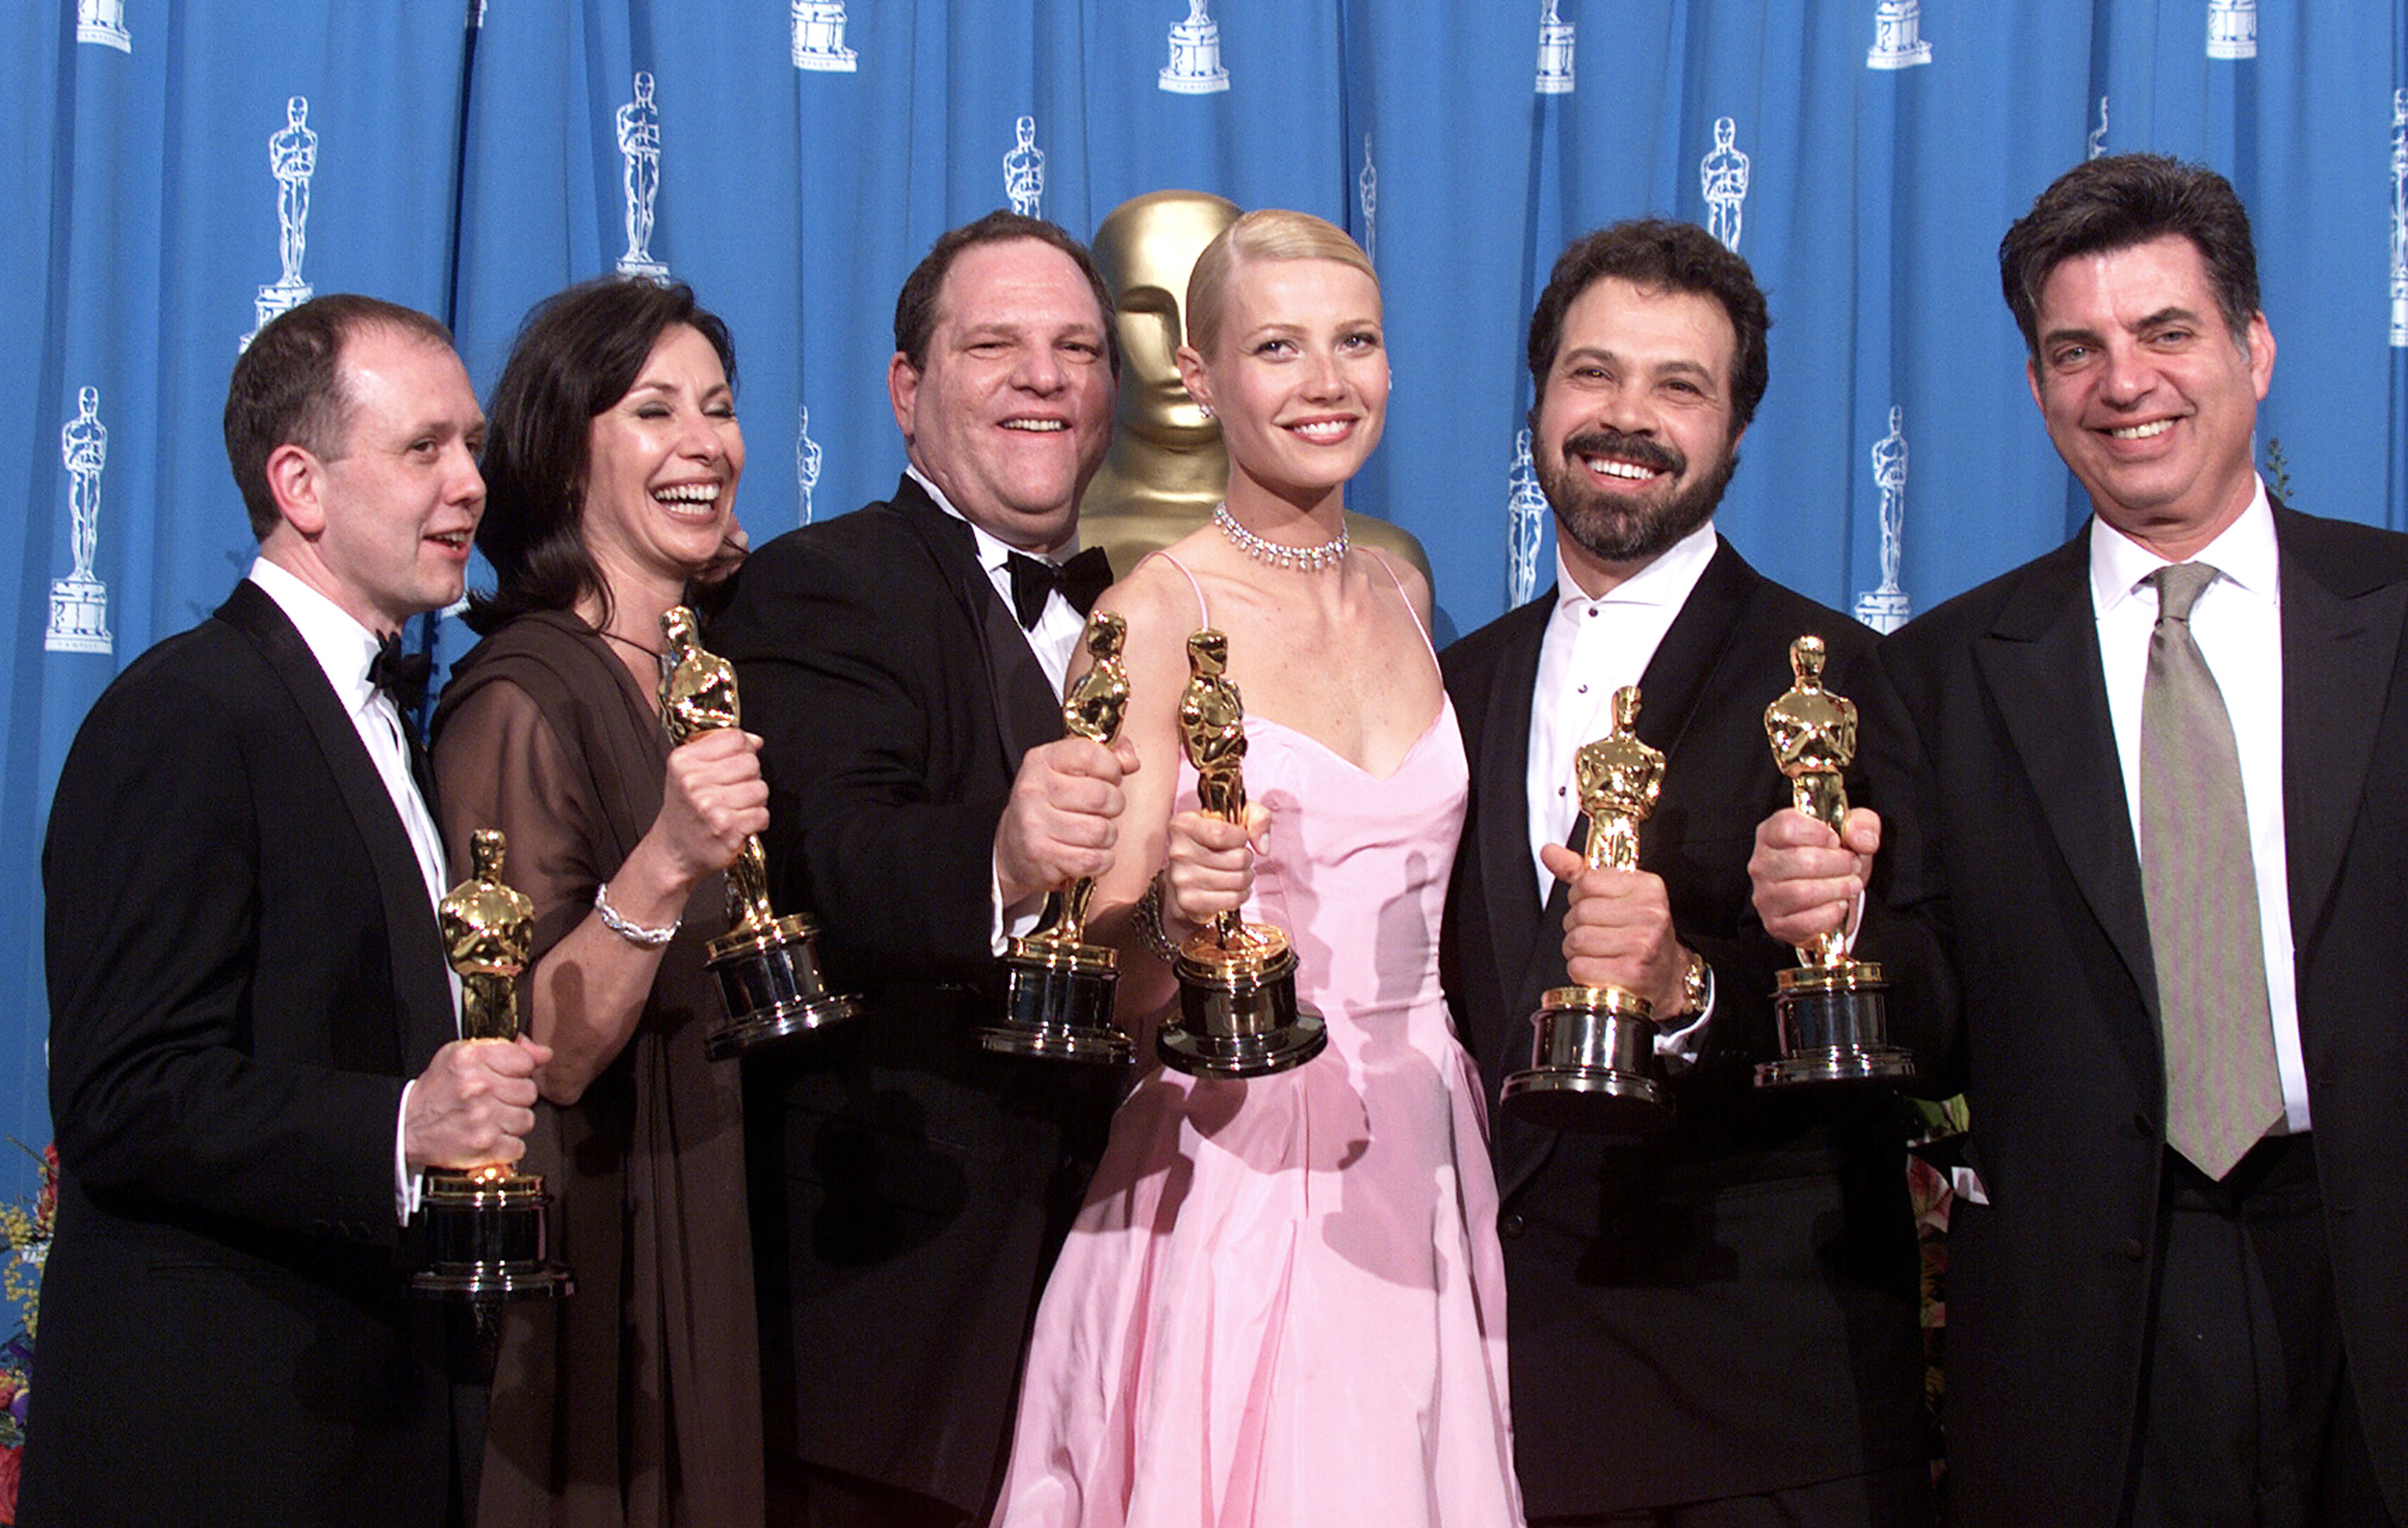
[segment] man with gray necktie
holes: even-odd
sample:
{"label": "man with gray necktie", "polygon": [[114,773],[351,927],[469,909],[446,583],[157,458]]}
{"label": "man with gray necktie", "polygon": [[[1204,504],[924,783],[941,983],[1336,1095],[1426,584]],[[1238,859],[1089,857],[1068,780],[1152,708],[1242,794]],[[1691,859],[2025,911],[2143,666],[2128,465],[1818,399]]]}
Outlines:
{"label": "man with gray necktie", "polygon": [[1912,778],[1882,795],[1891,820],[1852,814],[1845,840],[1792,812],[1763,824],[1752,867],[1767,931],[1793,943],[1838,923],[1876,852],[1893,856],[1893,901],[1929,924],[1951,959],[1963,1028],[1957,1058],[1974,1117],[1950,1233],[1947,1393],[1952,1520],[1964,1524],[2387,1524],[2408,1515],[2408,939],[2407,536],[2305,515],[2273,501],[2252,465],[2253,428],[2275,360],[2245,210],[2220,175],[2156,155],[2088,161],[2052,184],[2001,244],[2002,283],[2028,347],[2028,379],[2053,442],[2090,495],[2095,516],[2067,545],[1936,609],[1885,642],[1880,654],[1918,733]]}

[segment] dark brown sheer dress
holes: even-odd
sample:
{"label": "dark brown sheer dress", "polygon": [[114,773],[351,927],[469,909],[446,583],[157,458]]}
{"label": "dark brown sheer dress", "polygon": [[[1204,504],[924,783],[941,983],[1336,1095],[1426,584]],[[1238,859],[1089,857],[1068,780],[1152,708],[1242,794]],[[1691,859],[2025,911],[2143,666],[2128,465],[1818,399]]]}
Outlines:
{"label": "dark brown sheer dress", "polygon": [[[701,1041],[720,1012],[703,965],[705,940],[727,926],[720,877],[697,885],[632,1040],[573,1107],[540,1104],[526,1159],[556,1194],[557,1247],[578,1281],[572,1298],[510,1305],[492,1399],[477,1516],[487,1527],[760,1528],[764,1516],[759,1373],[737,1067],[706,1060]],[[505,879],[536,903],[537,960],[590,912],[592,898],[648,829],[658,812],[668,744],[648,699],[606,644],[573,614],[541,612],[515,619],[473,649],[455,670],[433,722],[433,760],[448,853],[464,865],[472,830],[499,827],[508,836]]]}

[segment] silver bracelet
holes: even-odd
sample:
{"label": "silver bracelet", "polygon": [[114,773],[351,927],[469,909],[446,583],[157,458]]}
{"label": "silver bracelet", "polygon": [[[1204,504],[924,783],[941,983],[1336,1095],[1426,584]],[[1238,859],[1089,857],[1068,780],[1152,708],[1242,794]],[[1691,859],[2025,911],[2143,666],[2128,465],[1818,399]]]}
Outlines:
{"label": "silver bracelet", "polygon": [[616,935],[640,946],[656,950],[669,943],[679,932],[682,920],[674,920],[663,928],[648,928],[626,918],[611,906],[607,899],[608,886],[605,883],[597,885],[593,900],[593,907],[607,928]]}
{"label": "silver bracelet", "polygon": [[1175,962],[1180,953],[1178,945],[1171,940],[1164,925],[1161,891],[1161,881],[1159,876],[1149,883],[1137,907],[1137,919],[1139,931],[1148,948],[1166,963]]}

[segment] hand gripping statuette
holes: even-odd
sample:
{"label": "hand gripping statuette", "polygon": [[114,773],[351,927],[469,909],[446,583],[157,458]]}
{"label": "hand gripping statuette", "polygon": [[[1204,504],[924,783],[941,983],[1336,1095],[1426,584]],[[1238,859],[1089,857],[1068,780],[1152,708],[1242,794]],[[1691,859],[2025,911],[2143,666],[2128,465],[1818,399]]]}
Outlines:
{"label": "hand gripping statuette", "polygon": [[[1215,1078],[1243,1078],[1285,1071],[1312,1060],[1326,1045],[1326,1026],[1321,1014],[1298,1007],[1294,982],[1297,962],[1285,932],[1273,925],[1247,923],[1233,909],[1183,942],[1173,965],[1180,985],[1180,1015],[1157,1031],[1157,1050],[1164,1065],[1190,1074]],[[1204,812],[1231,823],[1243,823],[1246,807],[1242,767],[1246,745],[1239,689],[1226,676],[1226,635],[1208,627],[1191,633],[1188,645],[1191,677],[1177,711],[1186,755],[1196,772],[1199,805]]]}
{"label": "hand gripping statuette", "polygon": [[[417,1215],[427,1255],[411,1285],[418,1295],[468,1302],[481,1308],[503,1301],[564,1296],[574,1291],[570,1270],[548,1257],[547,1194],[541,1177],[496,1162],[461,1170],[428,1171]],[[534,904],[500,879],[507,847],[502,831],[483,829],[472,835],[473,877],[449,892],[439,903],[438,921],[447,960],[461,981],[462,1040],[477,1044],[508,1044],[521,1034],[516,982],[531,962]]]}
{"label": "hand gripping statuette", "polygon": [[[1011,938],[1002,962],[1006,978],[1005,1012],[1000,1023],[980,1030],[981,1043],[992,1052],[1121,1065],[1134,1059],[1133,1042],[1112,1020],[1112,996],[1118,974],[1116,953],[1112,947],[1085,942],[1086,921],[1094,891],[1093,878],[1080,877],[1051,891],[1035,927],[1028,935]],[[1108,747],[1117,740],[1131,692],[1122,654],[1127,626],[1119,615],[1099,611],[1088,618],[1083,640],[1093,665],[1071,685],[1061,709],[1066,735],[1084,737]]]}
{"label": "hand gripping statuette", "polygon": [[[1844,928],[1823,935],[1798,952],[1802,965],[1778,973],[1774,1006],[1782,1058],[1757,1067],[1755,1085],[1769,1088],[1815,1084],[1902,1081],[1915,1075],[1912,1056],[1887,1042],[1886,984],[1879,964],[1851,958],[1852,934]],[[1823,688],[1824,644],[1810,633],[1793,643],[1790,652],[1795,686],[1767,706],[1764,723],[1776,763],[1791,782],[1794,808],[1841,831],[1849,808],[1843,775],[1857,750],[1857,709],[1853,702]]]}
{"label": "hand gripping statuette", "polygon": [[[1531,1066],[1507,1076],[1500,1090],[1500,1106],[1521,1119],[1551,1128],[1634,1133],[1662,1130],[1673,1119],[1663,1090],[1650,1001],[1623,988],[1570,985],[1547,990],[1532,1016]],[[1612,726],[1606,735],[1583,746],[1575,754],[1575,785],[1587,827],[1585,860],[1591,868],[1637,869],[1637,828],[1651,815],[1661,796],[1666,755],[1635,736],[1641,697],[1636,686],[1624,686],[1612,696]]]}
{"label": "hand gripping statuette", "polygon": [[[741,1056],[764,1044],[855,1017],[863,1011],[859,998],[829,994],[817,966],[815,923],[805,914],[779,916],[770,907],[764,853],[757,836],[749,836],[725,874],[732,928],[707,944],[706,965],[718,981],[729,1019],[706,1037],[705,1051],[716,1060]],[[740,704],[732,665],[699,645],[693,611],[680,605],[661,617],[670,663],[660,689],[664,724],[673,748],[705,731],[740,726]]]}

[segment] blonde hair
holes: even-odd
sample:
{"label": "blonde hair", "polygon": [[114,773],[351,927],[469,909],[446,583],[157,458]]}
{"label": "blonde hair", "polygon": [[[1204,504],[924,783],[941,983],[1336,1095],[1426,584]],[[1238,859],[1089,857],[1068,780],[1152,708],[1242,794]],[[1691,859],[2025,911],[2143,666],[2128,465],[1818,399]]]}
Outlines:
{"label": "blonde hair", "polygon": [[1217,341],[1228,292],[1240,270],[1250,262],[1299,259],[1329,259],[1357,269],[1378,284],[1377,271],[1356,242],[1342,228],[1311,213],[1269,207],[1245,213],[1218,233],[1197,257],[1188,284],[1186,312],[1189,343],[1200,354],[1212,352]]}

